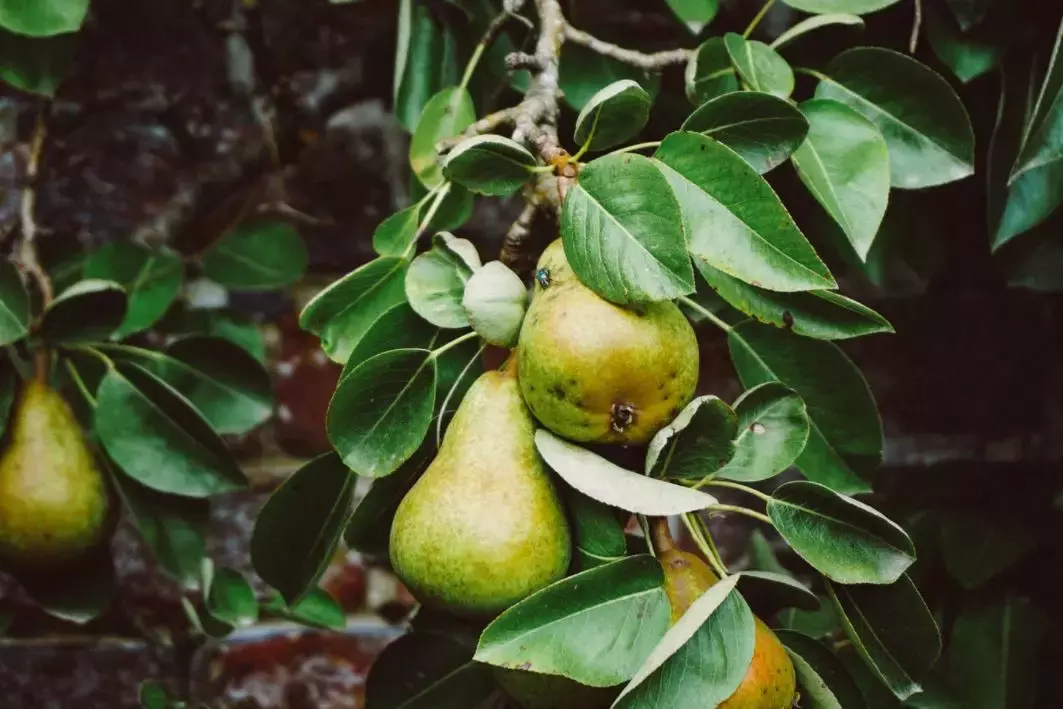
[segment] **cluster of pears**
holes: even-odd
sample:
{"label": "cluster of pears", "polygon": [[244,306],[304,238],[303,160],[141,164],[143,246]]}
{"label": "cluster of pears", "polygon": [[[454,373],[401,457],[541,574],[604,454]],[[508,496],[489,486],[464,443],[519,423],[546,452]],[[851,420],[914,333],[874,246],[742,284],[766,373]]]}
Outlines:
{"label": "cluster of pears", "polygon": [[60,395],[40,379],[32,379],[23,385],[12,410],[0,460],[0,564],[27,577],[47,577],[86,561],[102,542],[107,532],[110,503],[107,485],[72,411]]}
{"label": "cluster of pears", "polygon": [[[562,501],[533,440],[537,424],[577,443],[643,445],[675,417],[694,395],[698,377],[698,346],[692,327],[674,302],[660,302],[625,308],[604,300],[580,282],[567,261],[560,239],[546,248],[537,266],[532,302],[522,324],[517,346],[501,370],[484,373],[471,387],[453,417],[434,460],[399,505],[390,530],[391,565],[422,605],[484,621],[569,573],[573,538]],[[793,697],[793,668],[773,633],[758,620],[756,655],[748,676],[725,706],[731,709],[784,709]],[[616,691],[585,688],[567,679],[498,669],[499,683],[527,709],[608,706]],[[672,549],[662,560],[675,619],[716,580],[704,562]]]}

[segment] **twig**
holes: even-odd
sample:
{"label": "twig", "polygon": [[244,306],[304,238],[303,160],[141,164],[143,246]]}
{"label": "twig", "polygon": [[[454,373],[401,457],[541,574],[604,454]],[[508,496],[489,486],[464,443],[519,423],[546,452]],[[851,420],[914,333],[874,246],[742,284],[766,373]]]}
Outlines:
{"label": "twig", "polygon": [[525,142],[532,146],[549,165],[564,159],[565,153],[558,140],[556,124],[559,111],[558,99],[559,89],[559,63],[561,49],[565,39],[566,24],[559,0],[535,0],[540,22],[540,32],[534,55],[536,63],[531,83],[523,101],[517,107],[513,138],[519,142]]}
{"label": "twig", "polygon": [[460,135],[442,140],[436,146],[437,152],[442,155],[452,150],[465,139],[476,136],[494,132],[503,126],[512,125],[516,120],[519,106],[512,106],[489,114],[472,124]]}
{"label": "twig", "polygon": [[693,50],[683,49],[666,50],[654,53],[645,53],[616,45],[597,38],[583,31],[566,24],[565,29],[565,36],[568,41],[578,45],[584,46],[601,55],[606,56],[648,71],[658,71],[673,65],[679,65],[687,63],[693,54]]}
{"label": "twig", "polygon": [[918,46],[918,41],[922,23],[922,0],[914,0],[914,13],[913,24],[909,44],[909,50],[910,54],[915,54]]}
{"label": "twig", "polygon": [[21,193],[20,217],[22,237],[19,250],[19,261],[26,272],[33,277],[40,291],[44,307],[52,302],[54,295],[53,287],[49,277],[42,267],[37,256],[35,240],[39,229],[35,217],[38,180],[40,169],[41,156],[47,133],[46,117],[51,104],[47,101],[41,107],[37,114],[34,131],[31,141],[29,157],[26,169],[26,184]]}
{"label": "twig", "polygon": [[535,199],[529,199],[518,217],[506,232],[500,254],[500,260],[515,271],[519,273],[523,270],[522,263],[525,259],[523,252],[523,247],[531,232],[531,225],[539,205]]}

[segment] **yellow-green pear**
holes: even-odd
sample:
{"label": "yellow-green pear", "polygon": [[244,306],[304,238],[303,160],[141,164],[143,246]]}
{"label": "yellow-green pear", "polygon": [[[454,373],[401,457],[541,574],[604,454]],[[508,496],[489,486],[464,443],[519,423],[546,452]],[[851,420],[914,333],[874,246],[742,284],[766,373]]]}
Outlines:
{"label": "yellow-green pear", "polygon": [[[795,670],[785,648],[771,629],[760,618],[755,618],[754,652],[751,664],[736,691],[717,707],[721,709],[790,709],[795,698],[796,688]],[[674,548],[669,534],[663,532],[658,526],[663,521],[655,521],[654,540],[658,560],[665,574],[665,590],[671,604],[673,625],[687,611],[693,602],[719,580],[704,561],[696,555]],[[710,709],[710,704],[704,704],[705,709]],[[689,709],[701,709],[692,705]]]}
{"label": "yellow-green pear", "polygon": [[6,448],[0,456],[0,560],[11,567],[29,572],[47,572],[86,558],[100,543],[107,527],[109,502],[107,486],[70,408],[58,393],[42,382],[33,379],[24,385],[12,413]]}
{"label": "yellow-green pear", "polygon": [[563,437],[577,442],[635,444],[647,442],[660,428],[670,422],[693,397],[698,378],[699,354],[695,332],[679,308],[669,300],[625,308],[604,300],[580,282],[566,259],[561,240],[556,240],[544,251],[537,266],[534,297],[524,320],[518,342],[520,381],[526,403],[543,426]]}
{"label": "yellow-green pear", "polygon": [[565,575],[571,559],[571,532],[559,497],[534,444],[535,422],[521,397],[512,360],[502,371],[487,371],[472,385],[451,421],[435,459],[399,505],[391,528],[390,555],[393,568],[418,600],[426,606],[466,616],[491,617]]}

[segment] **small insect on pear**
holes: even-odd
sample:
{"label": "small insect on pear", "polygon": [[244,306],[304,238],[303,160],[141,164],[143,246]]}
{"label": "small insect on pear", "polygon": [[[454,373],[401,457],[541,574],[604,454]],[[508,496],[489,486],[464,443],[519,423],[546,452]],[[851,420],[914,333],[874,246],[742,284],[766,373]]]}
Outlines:
{"label": "small insect on pear", "polygon": [[540,286],[545,289],[550,286],[550,273],[548,268],[541,268],[536,272],[535,277]]}
{"label": "small insect on pear", "polygon": [[611,421],[612,427],[616,432],[621,433],[634,423],[635,419],[635,412],[634,407],[626,403],[613,403],[611,410]]}

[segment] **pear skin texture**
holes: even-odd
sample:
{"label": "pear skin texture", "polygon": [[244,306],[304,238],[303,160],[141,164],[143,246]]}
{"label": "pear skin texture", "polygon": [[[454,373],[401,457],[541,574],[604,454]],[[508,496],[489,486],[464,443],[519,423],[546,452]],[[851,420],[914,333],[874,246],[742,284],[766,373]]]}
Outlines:
{"label": "pear skin texture", "polygon": [[101,542],[106,531],[110,502],[106,483],[83,437],[79,424],[65,401],[47,385],[34,380],[25,384],[15,405],[6,448],[0,456],[0,559],[10,567],[31,572],[47,572],[86,558]]}
{"label": "pear skin texture", "polygon": [[503,690],[523,709],[608,709],[618,695],[623,686],[605,688],[589,687],[563,676],[549,675],[513,669],[507,669],[492,667],[494,677]]}
{"label": "pear skin texture", "polygon": [[[770,628],[758,618],[755,618],[755,642],[752,662],[736,691],[722,703],[718,705],[720,709],[791,709],[796,693],[796,677],[793,665],[784,647]],[[718,580],[707,564],[696,555],[671,548],[658,556],[665,575],[665,590],[672,606],[672,620],[673,624],[685,613],[693,602]]]}
{"label": "pear skin texture", "polygon": [[481,375],[466,394],[448,428],[436,458],[399,505],[391,528],[390,557],[395,570],[421,604],[465,617],[491,617],[565,575],[571,561],[571,532],[559,497],[534,444],[535,422],[521,398],[514,367],[505,372],[491,371]]}
{"label": "pear skin texture", "polygon": [[538,262],[534,295],[521,329],[518,345],[520,381],[526,403],[541,424],[563,438],[583,443],[638,444],[647,442],[661,428],[671,421],[692,398],[698,381],[699,352],[695,332],[678,307],[670,301],[651,303],[635,308],[621,307],[604,300],[580,282],[567,262],[560,239],[546,249]]}

